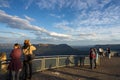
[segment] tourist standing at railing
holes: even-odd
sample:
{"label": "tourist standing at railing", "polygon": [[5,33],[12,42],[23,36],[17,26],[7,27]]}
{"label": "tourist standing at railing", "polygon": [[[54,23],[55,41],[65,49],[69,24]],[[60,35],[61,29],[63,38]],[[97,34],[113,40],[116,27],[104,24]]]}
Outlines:
{"label": "tourist standing at railing", "polygon": [[99,50],[99,54],[100,56],[104,56],[104,51],[100,46]]}
{"label": "tourist standing at railing", "polygon": [[90,51],[89,55],[90,61],[90,69],[93,69],[93,65],[95,69],[96,67],[96,54],[94,48],[91,48]]}
{"label": "tourist standing at railing", "polygon": [[24,43],[22,50],[23,49],[24,60],[23,63],[23,76],[24,80],[30,79],[31,80],[32,76],[32,63],[33,55],[33,51],[36,50],[35,46],[31,45],[30,41],[29,40],[25,40]]}
{"label": "tourist standing at railing", "polygon": [[111,53],[110,48],[107,48],[107,54],[109,58],[110,60],[111,58]]}
{"label": "tourist standing at railing", "polygon": [[9,75],[9,79],[7,80],[19,80],[19,75],[22,68],[22,63],[20,59],[22,54],[21,51],[20,46],[17,42],[15,45],[14,43],[14,49],[11,51],[10,55],[11,59],[9,64],[8,67]]}
{"label": "tourist standing at railing", "polygon": [[98,52],[96,48],[94,48],[94,49],[96,56],[96,66],[97,66],[99,58],[99,56]]}

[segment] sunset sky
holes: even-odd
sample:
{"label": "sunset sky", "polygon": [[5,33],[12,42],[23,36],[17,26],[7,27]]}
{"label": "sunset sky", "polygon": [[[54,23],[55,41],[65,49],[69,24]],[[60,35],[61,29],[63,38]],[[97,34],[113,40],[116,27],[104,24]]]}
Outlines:
{"label": "sunset sky", "polygon": [[17,43],[15,42],[22,43],[26,39],[30,39],[32,43],[40,43],[59,44],[80,45],[84,45],[105,44],[120,44],[120,0],[0,0],[0,43]]}

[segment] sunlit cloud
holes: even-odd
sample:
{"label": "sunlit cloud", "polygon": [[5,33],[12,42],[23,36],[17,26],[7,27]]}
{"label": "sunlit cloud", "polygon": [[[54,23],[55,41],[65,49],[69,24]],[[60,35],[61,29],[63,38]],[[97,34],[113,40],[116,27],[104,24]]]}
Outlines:
{"label": "sunlit cloud", "polygon": [[[118,0],[30,0],[25,3],[24,3],[25,11],[33,10],[33,5],[37,8],[37,12],[42,11],[45,13],[42,17],[45,16],[44,20],[40,15],[40,18],[34,18],[39,15],[34,15],[30,14],[29,17],[27,13],[21,14],[11,15],[7,13],[2,10],[0,10],[0,23],[5,24],[5,26],[6,26],[12,29],[17,29],[21,30],[26,31],[33,35],[32,38],[37,40],[35,41],[52,42],[70,42],[68,43],[73,42],[73,44],[78,41],[79,42],[84,42],[90,41],[94,42],[101,41],[101,42],[119,41],[120,39],[119,34],[120,36],[120,13],[119,15],[120,9],[120,1]],[[0,7],[10,7],[9,2],[8,4],[7,0],[1,0],[0,3]],[[27,37],[27,36],[26,34],[22,34],[14,32],[15,33],[7,32],[6,33],[6,34],[10,34]],[[22,15],[24,15],[24,18],[18,17]],[[36,23],[38,20],[42,22],[40,23]],[[37,24],[39,25],[34,25],[34,23]],[[25,2],[27,1],[22,1],[20,2]],[[4,37],[5,36],[0,36],[0,37]],[[48,11],[47,12],[47,13],[44,12]],[[36,21],[36,22],[34,21],[35,19]],[[43,26],[38,26],[41,25]],[[49,31],[52,30],[54,31]],[[30,36],[32,35],[27,35]]]}
{"label": "sunlit cloud", "polygon": [[0,22],[3,23],[4,23],[8,25],[8,27],[17,29],[26,30],[39,31],[46,34],[46,35],[56,37],[60,37],[58,38],[62,37],[60,38],[64,37],[62,38],[68,38],[69,36],[70,35],[62,34],[54,32],[47,31],[46,29],[42,28],[39,26],[31,25],[29,21],[25,19],[23,19],[17,16],[12,16],[5,13],[4,11],[0,10]]}

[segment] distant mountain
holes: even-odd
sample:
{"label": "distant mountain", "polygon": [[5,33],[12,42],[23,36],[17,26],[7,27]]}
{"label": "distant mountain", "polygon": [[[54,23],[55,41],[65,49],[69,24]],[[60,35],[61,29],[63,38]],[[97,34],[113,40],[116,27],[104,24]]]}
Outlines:
{"label": "distant mountain", "polygon": [[13,44],[7,43],[0,43],[0,49],[10,49],[11,48],[12,49],[13,48]]}
{"label": "distant mountain", "polygon": [[0,43],[0,52],[4,52],[8,54],[10,53],[13,47],[13,44],[7,43]]}
{"label": "distant mountain", "polygon": [[61,44],[57,45],[53,44],[37,44],[35,45],[37,49],[37,50],[33,52],[37,55],[71,55],[80,54],[80,51],[69,46],[70,45],[65,44]]}

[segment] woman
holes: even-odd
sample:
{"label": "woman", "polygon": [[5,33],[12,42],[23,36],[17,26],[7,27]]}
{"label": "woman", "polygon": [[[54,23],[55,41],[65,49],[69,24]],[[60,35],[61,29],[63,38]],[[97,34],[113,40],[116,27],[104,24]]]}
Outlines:
{"label": "woman", "polygon": [[91,47],[89,56],[90,60],[90,69],[93,69],[93,64],[95,69],[96,67],[96,56],[94,48],[92,48]]}
{"label": "woman", "polygon": [[23,68],[24,76],[23,74],[24,80],[30,79],[31,80],[32,76],[32,63],[33,55],[33,51],[37,49],[32,45],[31,44],[29,40],[25,40],[24,43],[24,45],[22,49],[23,49],[24,59],[23,64]]}
{"label": "woman", "polygon": [[[10,73],[9,72],[9,77],[10,79],[8,80],[19,80],[19,74],[21,70],[22,66],[22,63],[20,59],[21,57],[21,51],[20,46],[17,42],[15,45],[14,43],[14,48],[11,52],[10,54],[11,60],[8,66],[8,69]],[[12,77],[11,78],[11,76],[12,76]]]}

